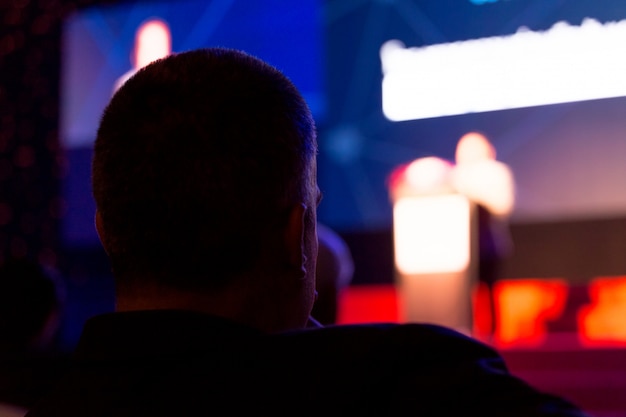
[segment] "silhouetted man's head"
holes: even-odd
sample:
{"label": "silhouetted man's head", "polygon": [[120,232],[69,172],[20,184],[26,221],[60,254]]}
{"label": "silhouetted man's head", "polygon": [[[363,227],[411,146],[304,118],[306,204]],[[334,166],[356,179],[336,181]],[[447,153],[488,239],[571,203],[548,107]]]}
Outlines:
{"label": "silhouetted man's head", "polygon": [[259,276],[273,274],[298,274],[306,304],[310,302],[317,247],[315,232],[315,208],[318,195],[315,158],[317,147],[314,122],[305,102],[293,84],[277,69],[245,53],[226,49],[214,48],[175,54],[143,68],[117,92],[104,112],[98,132],[93,163],[93,188],[98,212],[97,221],[101,239],[110,257],[119,288],[157,284],[187,291],[218,291],[254,271]]}

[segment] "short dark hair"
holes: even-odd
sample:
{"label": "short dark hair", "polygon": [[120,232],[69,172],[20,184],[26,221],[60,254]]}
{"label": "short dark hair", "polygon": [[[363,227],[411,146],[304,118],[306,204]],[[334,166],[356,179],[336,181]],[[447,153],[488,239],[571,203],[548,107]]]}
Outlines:
{"label": "short dark hair", "polygon": [[[220,48],[209,48],[175,54],[155,62],[142,69],[119,89],[105,110],[98,131],[92,168],[93,193],[106,233],[106,243],[114,273],[121,274],[131,270],[147,271],[161,276],[162,283],[192,289],[222,285],[231,276],[247,268],[254,262],[267,230],[289,206],[307,198],[317,149],[315,125],[308,106],[292,82],[276,68],[242,51]],[[177,281],[168,282],[173,271]],[[197,278],[210,273],[212,279]]]}

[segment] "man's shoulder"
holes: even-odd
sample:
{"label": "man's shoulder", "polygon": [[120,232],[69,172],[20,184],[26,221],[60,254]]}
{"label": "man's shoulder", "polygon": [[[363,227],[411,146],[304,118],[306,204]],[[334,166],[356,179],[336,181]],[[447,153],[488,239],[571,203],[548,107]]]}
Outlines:
{"label": "man's shoulder", "polygon": [[493,348],[473,338],[448,328],[426,324],[371,324],[367,325],[343,325],[288,333],[280,336],[285,339],[284,347],[306,353],[310,366],[304,371],[310,390],[319,398],[333,398],[347,409],[351,407],[361,410],[385,410],[373,415],[406,415],[408,410],[414,410],[415,414],[434,416],[463,414],[468,415],[513,416],[584,416],[582,412],[563,399],[538,391],[508,371],[504,360]]}
{"label": "man's shoulder", "polygon": [[506,364],[500,355],[492,348],[471,337],[445,327],[427,324],[406,324],[379,323],[360,325],[341,325],[291,332],[279,335],[278,350],[304,352],[323,367],[327,364],[334,367],[340,362],[342,367],[358,367],[366,364],[372,372],[385,372],[392,369],[412,369],[422,375],[433,373],[455,373],[462,368],[478,366],[485,371],[498,373],[507,371]]}
{"label": "man's shoulder", "polygon": [[576,408],[561,400],[538,392],[507,372],[501,359],[492,348],[453,330],[428,324],[372,324],[335,326],[270,335],[253,334],[246,338],[236,337],[237,343],[226,343],[233,349],[212,350],[199,355],[176,356],[176,360],[157,360],[154,366],[144,366],[133,361],[112,362],[120,366],[102,366],[100,359],[83,367],[51,397],[28,416],[75,415],[93,415],[96,408],[120,416],[120,410],[133,410],[133,415],[150,416],[174,415],[183,416],[197,415],[198,410],[228,410],[228,415],[292,415],[295,408],[303,415],[320,415],[331,409],[347,415],[401,415],[414,414],[428,416],[454,415],[531,416],[583,416]]}
{"label": "man's shoulder", "polygon": [[399,337],[403,339],[407,338],[410,340],[403,340],[403,342],[414,340],[442,340],[455,341],[463,343],[477,343],[475,339],[451,328],[445,327],[440,325],[424,323],[389,323],[344,324],[332,325],[316,328],[309,328],[302,331],[294,332],[303,335],[303,337],[342,337],[345,335],[355,336],[356,335],[377,339],[377,338],[394,339]]}
{"label": "man's shoulder", "polygon": [[332,325],[319,328],[314,328],[290,332],[281,335],[281,337],[305,340],[310,343],[314,343],[318,341],[326,343],[333,342],[351,344],[358,344],[364,342],[391,345],[402,345],[412,350],[419,347],[431,349],[437,346],[460,346],[485,352],[495,352],[490,347],[474,338],[447,327],[432,324],[418,323],[408,323],[404,324],[392,323],[373,323],[370,324]]}

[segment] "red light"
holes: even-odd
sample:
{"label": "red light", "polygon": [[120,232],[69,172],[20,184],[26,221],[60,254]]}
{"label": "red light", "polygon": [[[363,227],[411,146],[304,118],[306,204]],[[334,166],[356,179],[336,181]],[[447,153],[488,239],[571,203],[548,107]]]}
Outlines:
{"label": "red light", "polygon": [[345,324],[370,323],[379,322],[399,322],[398,303],[398,298],[395,286],[391,285],[355,285],[342,290],[338,298],[339,302],[338,309],[338,324]]}
{"label": "red light", "polygon": [[588,286],[591,303],[581,308],[577,316],[580,340],[583,345],[590,346],[603,345],[601,346],[614,345],[621,346],[626,345],[626,276],[618,277],[602,277],[593,279]]}

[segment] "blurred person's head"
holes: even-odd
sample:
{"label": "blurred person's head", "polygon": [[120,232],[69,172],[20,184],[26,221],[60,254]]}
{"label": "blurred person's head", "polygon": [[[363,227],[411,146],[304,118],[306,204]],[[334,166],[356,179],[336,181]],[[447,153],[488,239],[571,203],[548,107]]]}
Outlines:
{"label": "blurred person's head", "polygon": [[490,142],[485,135],[477,132],[469,132],[461,137],[457,143],[455,159],[457,164],[464,164],[478,162],[485,160],[494,160],[496,157],[496,151],[494,146]]}
{"label": "blurred person's head", "polygon": [[64,299],[64,289],[59,277],[36,262],[25,258],[9,258],[0,265],[0,352],[25,352],[41,350],[51,348],[58,332]]}
{"label": "blurred person's head", "polygon": [[450,177],[453,167],[451,162],[436,156],[427,156],[418,158],[410,162],[398,166],[390,173],[387,184],[391,199],[395,201],[401,198],[419,195],[429,195],[443,193],[449,193],[451,190]]}
{"label": "blurred person's head", "polygon": [[316,227],[316,207],[319,196],[316,179],[316,133],[310,110],[294,85],[277,69],[245,53],[226,49],[214,48],[171,55],[142,69],[117,92],[104,112],[98,132],[93,163],[93,188],[97,209],[96,222],[103,245],[109,256],[116,280],[118,309],[188,308],[225,316],[268,331],[302,327],[306,324],[314,300],[317,248]]}
{"label": "blurred person's head", "polygon": [[142,68],[158,59],[165,57],[172,53],[171,39],[171,35],[169,27],[165,21],[158,19],[150,19],[140,25],[136,32],[132,58],[133,66],[137,69]]}
{"label": "blurred person's head", "polygon": [[505,164],[496,160],[496,149],[483,134],[476,132],[471,132],[462,136],[457,144],[456,153],[456,160],[457,166],[453,172],[452,179],[456,191],[464,195],[494,216],[501,219],[508,217],[513,211],[515,199],[515,186],[513,174],[509,167]]}
{"label": "blurred person's head", "polygon": [[337,323],[339,296],[342,290],[349,286],[352,280],[354,272],[354,262],[350,248],[340,235],[328,226],[318,223],[317,227],[318,239],[318,256],[316,268],[316,285],[318,296],[313,309],[313,315],[322,325]]}

